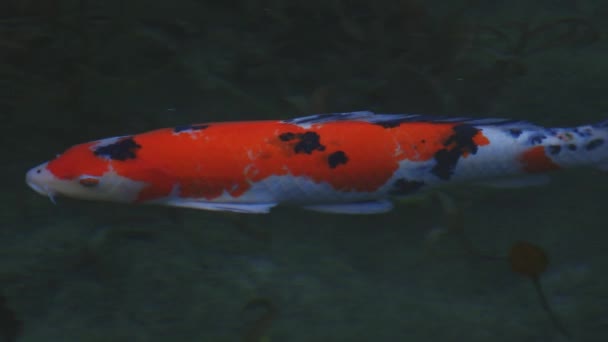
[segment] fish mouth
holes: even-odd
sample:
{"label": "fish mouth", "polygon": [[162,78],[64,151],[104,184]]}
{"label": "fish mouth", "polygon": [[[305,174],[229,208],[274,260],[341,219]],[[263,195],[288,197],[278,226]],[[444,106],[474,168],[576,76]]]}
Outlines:
{"label": "fish mouth", "polygon": [[40,194],[46,196],[48,193],[48,189],[37,184],[29,180],[26,180],[26,184],[35,191]]}
{"label": "fish mouth", "polygon": [[26,174],[25,181],[28,186],[36,192],[44,196],[47,196],[54,204],[55,191],[54,191],[44,184],[44,179],[48,177],[49,172],[45,169],[46,163],[29,170]]}

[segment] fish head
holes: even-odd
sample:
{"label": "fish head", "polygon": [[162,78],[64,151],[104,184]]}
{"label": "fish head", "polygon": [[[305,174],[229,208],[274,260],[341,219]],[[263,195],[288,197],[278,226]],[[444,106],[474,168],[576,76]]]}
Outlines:
{"label": "fish head", "polygon": [[54,202],[55,196],[63,196],[80,199],[119,202],[130,202],[135,200],[146,183],[132,180],[119,174],[116,169],[124,166],[116,163],[126,163],[126,161],[117,161],[106,154],[99,153],[100,149],[113,143],[120,138],[111,138],[73,146],[55,158],[30,169],[26,174],[25,180],[28,186],[40,194],[48,197]]}

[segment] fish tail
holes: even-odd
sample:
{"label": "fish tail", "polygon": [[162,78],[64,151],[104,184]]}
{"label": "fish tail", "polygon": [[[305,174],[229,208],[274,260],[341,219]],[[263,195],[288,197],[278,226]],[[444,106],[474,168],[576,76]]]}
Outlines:
{"label": "fish tail", "polygon": [[525,161],[526,166],[525,171],[533,173],[564,168],[587,166],[608,170],[608,119],[598,123],[566,128],[541,128],[530,131],[526,143],[530,146],[520,158]]}
{"label": "fish tail", "polygon": [[597,145],[598,153],[598,157],[599,161],[595,163],[597,168],[603,171],[608,171],[608,119],[606,119],[597,123],[591,126],[597,131],[597,136],[593,140],[589,141],[586,147],[594,147],[593,144]]}
{"label": "fish tail", "polygon": [[[579,126],[569,129],[558,130],[556,137],[561,144],[562,148],[570,152],[569,158],[574,166],[580,165],[593,166],[601,169],[608,170],[608,119],[595,123],[595,124]],[[566,153],[564,157],[568,157]]]}

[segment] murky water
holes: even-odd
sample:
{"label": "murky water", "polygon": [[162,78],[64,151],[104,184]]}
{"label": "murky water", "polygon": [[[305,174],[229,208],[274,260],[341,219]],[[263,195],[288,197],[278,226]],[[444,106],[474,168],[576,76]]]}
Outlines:
{"label": "murky water", "polygon": [[88,202],[58,198],[56,206],[24,185],[24,172],[74,144],[95,139],[196,122],[290,118],[312,113],[359,110],[483,117],[508,117],[556,127],[599,122],[608,118],[608,74],[605,14],[608,8],[602,1],[514,2],[384,0],[375,3],[343,1],[243,1],[232,4],[182,0],[173,2],[8,1],[0,5],[0,115],[4,161],[0,166],[4,187],[0,212],[0,333],[9,341],[177,341],[555,341],[568,340],[543,307],[530,277],[513,271],[508,256],[512,244],[523,240],[542,248],[550,263],[537,278],[551,310],[575,341],[605,341],[608,337],[608,267],[605,195],[608,191],[607,173],[592,168],[556,173],[549,185],[514,189],[461,186],[444,189],[460,214],[457,224],[435,195],[397,204],[391,213],[367,216],[330,215],[283,207],[264,215],[234,215],[194,210]]}

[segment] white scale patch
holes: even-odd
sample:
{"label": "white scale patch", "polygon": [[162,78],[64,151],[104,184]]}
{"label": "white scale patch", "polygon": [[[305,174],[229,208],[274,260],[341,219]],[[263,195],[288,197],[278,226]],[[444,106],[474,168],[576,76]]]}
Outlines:
{"label": "white scale patch", "polygon": [[172,194],[166,198],[151,201],[150,203],[167,204],[174,204],[180,201],[215,203],[247,204],[258,203],[288,203],[294,205],[310,205],[331,202],[349,202],[369,200],[373,200],[378,198],[377,193],[359,192],[344,192],[336,191],[330,184],[323,182],[317,183],[305,177],[288,176],[271,176],[261,181],[251,184],[251,188],[239,197],[233,197],[226,190],[219,196],[211,200],[204,198],[180,198],[178,194],[179,190],[177,187],[173,189]]}
{"label": "white scale patch", "polygon": [[[47,163],[45,163],[29,171],[26,175],[26,181],[30,187],[41,194],[50,196],[59,195],[63,195],[79,199],[94,200],[102,200],[118,202],[133,202],[137,197],[139,193],[147,184],[143,182],[135,181],[119,175],[110,168],[103,176],[99,177],[87,175],[82,175],[72,180],[64,180],[56,178],[46,167]],[[84,177],[99,179],[99,183],[94,186],[83,186],[79,181]]]}
{"label": "white scale patch", "polygon": [[488,138],[490,144],[483,146],[479,146],[476,153],[460,157],[454,169],[453,175],[450,180],[456,181],[477,180],[492,178],[513,174],[521,173],[521,166],[517,159],[528,147],[522,144],[517,142],[517,140],[527,139],[528,132],[522,133],[519,138],[515,138],[501,128],[488,126],[484,127],[477,127],[482,130],[482,134]]}

